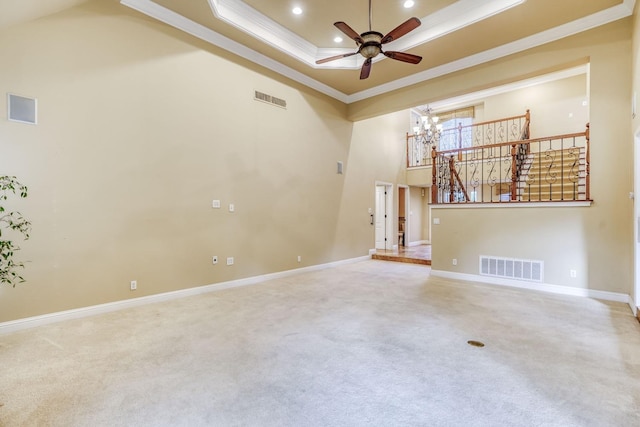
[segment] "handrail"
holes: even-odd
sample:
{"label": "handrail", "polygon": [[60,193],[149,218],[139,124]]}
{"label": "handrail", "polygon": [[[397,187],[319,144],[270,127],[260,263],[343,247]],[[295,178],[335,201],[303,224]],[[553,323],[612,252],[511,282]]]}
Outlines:
{"label": "handrail", "polygon": [[455,146],[454,150],[469,148],[473,146],[488,146],[496,141],[509,142],[521,139],[525,136],[530,136],[529,130],[530,124],[530,111],[526,110],[525,114],[465,125],[460,124],[455,127],[446,128],[439,132],[432,138],[427,138],[427,134],[406,134],[406,162],[407,168],[429,166],[430,149],[435,145],[437,149],[441,149],[443,145]]}
{"label": "handrail", "polygon": [[[544,137],[439,151],[433,146],[431,151],[432,169],[432,203],[516,202],[529,201],[565,201],[590,200],[590,129],[588,123],[585,131]],[[494,200],[493,190],[499,199]],[[470,187],[473,194],[469,195]]]}
{"label": "handrail", "polygon": [[[485,145],[477,147],[472,147],[460,149],[454,149],[441,151],[437,151],[438,154],[443,154],[454,153],[456,154],[460,152],[469,151],[479,148],[492,148],[522,144],[528,144],[558,139],[565,139],[583,136],[585,135],[585,132],[580,132],[576,133],[564,134],[554,136],[537,138],[533,139],[527,139],[523,140],[500,143]],[[435,146],[431,148],[435,151]],[[587,128],[589,125],[587,123]]]}
{"label": "handrail", "polygon": [[473,123],[469,125],[461,125],[461,123],[458,127],[450,128],[445,129],[447,130],[462,128],[467,128],[484,126],[496,123],[509,121],[514,120],[523,119],[530,119],[530,114],[528,109],[525,114],[504,118],[487,121],[483,122]]}

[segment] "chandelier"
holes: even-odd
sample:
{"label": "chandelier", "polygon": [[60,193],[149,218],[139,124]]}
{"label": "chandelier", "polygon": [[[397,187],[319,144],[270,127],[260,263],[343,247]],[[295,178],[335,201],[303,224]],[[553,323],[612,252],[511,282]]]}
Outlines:
{"label": "chandelier", "polygon": [[443,128],[443,124],[438,124],[439,119],[433,112],[431,108],[427,106],[424,110],[420,110],[420,116],[416,122],[416,125],[413,129],[415,138],[425,144],[432,144],[438,142]]}

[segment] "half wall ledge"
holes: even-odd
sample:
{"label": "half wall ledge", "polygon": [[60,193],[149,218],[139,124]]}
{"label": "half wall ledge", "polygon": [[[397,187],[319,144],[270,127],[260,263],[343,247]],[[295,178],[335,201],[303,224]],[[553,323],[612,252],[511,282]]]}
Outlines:
{"label": "half wall ledge", "polygon": [[525,202],[506,202],[484,203],[456,203],[434,204],[430,205],[430,209],[467,209],[490,208],[547,208],[570,207],[589,207],[593,204],[593,200],[586,201],[565,201]]}

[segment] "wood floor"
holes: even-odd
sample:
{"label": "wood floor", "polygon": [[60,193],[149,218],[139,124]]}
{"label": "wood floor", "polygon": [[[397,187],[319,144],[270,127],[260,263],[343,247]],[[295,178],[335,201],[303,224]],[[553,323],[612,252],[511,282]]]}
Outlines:
{"label": "wood floor", "polygon": [[417,246],[406,247],[400,246],[397,251],[389,250],[376,250],[376,253],[372,255],[372,259],[391,261],[409,263],[427,265],[431,265],[431,245],[421,245]]}

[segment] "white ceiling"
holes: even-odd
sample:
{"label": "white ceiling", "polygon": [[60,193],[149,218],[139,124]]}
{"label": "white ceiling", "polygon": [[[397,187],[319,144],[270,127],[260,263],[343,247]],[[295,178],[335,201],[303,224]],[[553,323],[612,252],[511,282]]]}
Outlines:
{"label": "white ceiling", "polygon": [[[346,103],[354,102],[414,84],[527,49],[627,17],[633,13],[635,0],[417,0],[411,9],[403,8],[404,0],[372,0],[372,29],[385,34],[412,16],[418,17],[423,25],[398,40],[385,45],[385,50],[403,51],[424,57],[422,63],[415,65],[392,60],[380,55],[375,58],[370,78],[360,81],[358,73],[364,58],[358,55],[320,65],[314,64],[317,59],[358,50],[355,43],[333,26],[335,21],[344,21],[359,34],[368,30],[368,0],[315,0],[120,0],[122,4],[238,55]],[[0,29],[51,14],[82,3],[88,0],[0,0]],[[291,13],[292,6],[300,6],[304,12],[300,15]],[[332,40],[339,34],[345,39],[339,44]]]}

